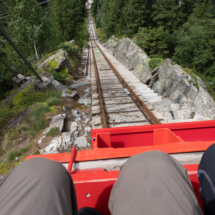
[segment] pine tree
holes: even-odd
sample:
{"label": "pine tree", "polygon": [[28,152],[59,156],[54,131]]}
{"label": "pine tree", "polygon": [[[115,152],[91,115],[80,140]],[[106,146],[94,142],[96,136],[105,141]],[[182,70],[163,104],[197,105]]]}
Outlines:
{"label": "pine tree", "polygon": [[139,27],[149,27],[152,22],[151,16],[153,9],[153,5],[154,1],[152,0],[127,0],[129,1],[125,2],[125,6],[123,9],[123,18],[125,22],[124,31],[125,32],[130,36],[137,33]]}
{"label": "pine tree", "polygon": [[135,37],[137,41],[137,45],[138,45],[152,57],[164,57],[168,54],[167,45],[165,42],[165,35],[163,27],[161,27],[157,28],[150,29],[144,28],[139,28],[138,32]]}
{"label": "pine tree", "polygon": [[172,32],[175,30],[180,26],[181,22],[182,13],[180,9],[180,1],[178,0],[158,0],[155,5],[154,3],[154,8],[155,10],[153,14],[153,18],[156,23],[157,26],[163,26],[165,30],[169,30],[167,31]]}
{"label": "pine tree", "polygon": [[51,19],[53,21],[53,25],[55,29],[56,35],[59,41],[67,41],[73,38],[75,38],[76,35],[78,30],[80,30],[80,24],[84,23],[85,13],[86,13],[85,8],[85,1],[83,0],[71,0],[53,0],[52,6],[52,10]]}

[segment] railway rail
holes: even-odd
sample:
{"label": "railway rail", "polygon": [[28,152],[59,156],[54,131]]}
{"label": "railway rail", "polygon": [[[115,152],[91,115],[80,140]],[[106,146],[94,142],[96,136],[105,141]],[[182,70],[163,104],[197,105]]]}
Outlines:
{"label": "railway rail", "polygon": [[132,88],[124,79],[111,62],[105,54],[100,45],[97,39],[95,31],[92,17],[90,9],[88,11],[88,23],[90,46],[91,47],[92,65],[91,71],[92,75],[92,115],[97,117],[96,124],[95,122],[93,128],[101,128],[129,126],[140,125],[157,124],[161,124],[160,121],[144,103],[140,97],[135,92]]}

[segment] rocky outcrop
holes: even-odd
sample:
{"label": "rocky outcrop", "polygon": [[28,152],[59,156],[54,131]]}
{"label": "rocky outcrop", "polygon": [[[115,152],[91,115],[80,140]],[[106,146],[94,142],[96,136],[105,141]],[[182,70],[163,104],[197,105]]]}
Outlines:
{"label": "rocky outcrop", "polygon": [[47,134],[52,128],[59,128],[59,131],[62,131],[63,129],[64,124],[65,114],[58,114],[60,115],[55,115],[57,116],[53,117],[50,123],[48,128],[46,128],[44,132],[43,133],[43,134]]}
{"label": "rocky outcrop", "polygon": [[[132,72],[133,72],[138,79],[148,86],[147,90],[152,89],[155,95],[160,98],[152,99],[152,92],[148,97],[144,89],[143,93],[145,93],[143,96],[152,107],[161,115],[165,122],[180,122],[192,120],[215,120],[215,102],[211,97],[201,79],[193,74],[191,75],[186,72],[181,66],[175,64],[169,59],[165,59],[161,66],[151,71],[148,63],[150,59],[144,51],[128,38],[124,38],[119,40],[113,36],[105,44],[106,49],[120,61],[125,66]],[[136,88],[142,88],[145,86],[137,86]]]}
{"label": "rocky outcrop", "polygon": [[109,51],[122,63],[130,70],[132,70],[139,79],[144,83],[146,83],[151,77],[151,72],[148,63],[150,59],[144,51],[128,38],[124,38],[120,40],[118,40],[113,36],[106,42],[105,46],[107,49]]}
{"label": "rocky outcrop", "polygon": [[152,84],[151,87],[155,92],[160,94],[168,98],[174,102],[178,103],[182,106],[187,106],[186,109],[190,110],[188,114],[193,114],[194,119],[203,118],[215,119],[215,104],[213,100],[207,90],[204,84],[200,78],[196,76],[195,78],[188,74],[183,69],[183,68],[176,64],[173,64],[170,59],[166,59],[162,64],[159,69],[157,73],[157,81]]}

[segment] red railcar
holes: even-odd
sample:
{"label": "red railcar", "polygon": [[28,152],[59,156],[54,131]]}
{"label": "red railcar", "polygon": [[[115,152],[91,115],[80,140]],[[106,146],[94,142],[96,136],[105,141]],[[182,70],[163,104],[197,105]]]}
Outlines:
{"label": "red railcar", "polygon": [[[90,150],[76,151],[75,147],[73,148],[71,153],[49,154],[43,155],[29,156],[25,159],[29,159],[35,157],[44,157],[62,163],[69,171],[73,180],[76,190],[78,205],[79,208],[86,207],[91,207],[96,209],[105,215],[109,215],[110,213],[108,209],[108,201],[111,189],[117,178],[120,170],[110,170],[89,165],[86,169],[74,170],[74,163],[78,163],[85,162],[85,163],[107,161],[113,159],[117,159],[128,158],[136,154],[142,153],[147,151],[156,150],[162,151],[171,154],[184,154],[198,152],[203,152],[211,145],[215,142],[215,121],[202,121],[200,122],[179,123],[173,124],[164,124],[144,126],[125,127],[119,128],[97,129],[92,130],[92,149]],[[203,209],[202,201],[199,192],[199,182],[197,176],[198,163],[196,164],[183,165],[188,171],[195,192],[198,200]]]}

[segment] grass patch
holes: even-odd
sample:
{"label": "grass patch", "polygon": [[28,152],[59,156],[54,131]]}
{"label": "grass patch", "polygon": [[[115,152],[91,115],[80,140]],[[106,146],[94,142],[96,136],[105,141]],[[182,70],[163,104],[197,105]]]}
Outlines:
{"label": "grass patch", "polygon": [[6,162],[9,163],[13,161],[14,159],[15,161],[15,158],[20,156],[24,153],[28,151],[29,149],[28,147],[25,147],[21,148],[13,148],[10,150],[8,152],[6,156]]}
{"label": "grass patch", "polygon": [[69,90],[68,88],[67,93],[72,94],[72,90],[70,88]]}
{"label": "grass patch", "polygon": [[53,55],[57,53],[59,50],[56,50],[52,52],[44,55],[39,61],[39,63],[43,62],[44,60]]}
{"label": "grass patch", "polygon": [[34,137],[37,133],[44,129],[46,122],[44,115],[47,113],[50,113],[51,111],[50,107],[49,107],[45,104],[38,104],[36,108],[34,109],[30,115],[28,123],[29,124],[29,128],[27,134],[29,138],[30,138]]}
{"label": "grass patch", "polygon": [[56,98],[51,98],[46,101],[47,105],[50,107],[51,106],[55,106],[60,105],[63,103],[59,100],[61,99],[54,97]]}
{"label": "grass patch", "polygon": [[61,96],[61,92],[57,92],[56,90],[47,90],[44,92],[36,91],[33,87],[29,86],[22,92],[18,92],[14,97],[11,103],[6,106],[1,105],[0,108],[0,129],[4,126],[7,120],[12,117],[19,114],[31,106],[39,102],[44,102],[52,98],[60,98]]}
{"label": "grass patch", "polygon": [[3,175],[7,169],[8,167],[8,165],[4,163],[0,163],[0,175]]}
{"label": "grass patch", "polygon": [[50,129],[49,132],[45,135],[48,136],[55,137],[56,136],[60,133],[59,130],[59,128],[58,127],[54,127]]}
{"label": "grass patch", "polygon": [[205,84],[206,87],[208,91],[215,101],[215,92],[212,87],[208,84]]}
{"label": "grass patch", "polygon": [[37,151],[33,154],[35,155],[39,155],[40,153],[41,152]]}
{"label": "grass patch", "polygon": [[154,68],[159,68],[163,62],[164,60],[161,58],[151,58],[149,61],[149,65],[151,70],[156,69]]}

